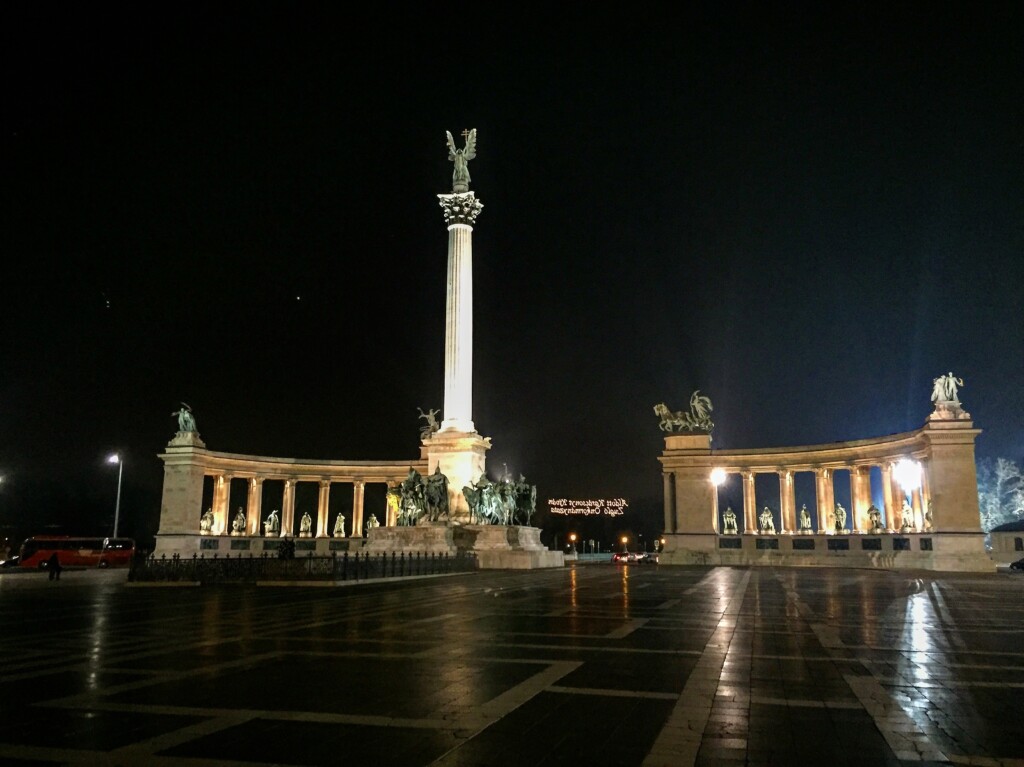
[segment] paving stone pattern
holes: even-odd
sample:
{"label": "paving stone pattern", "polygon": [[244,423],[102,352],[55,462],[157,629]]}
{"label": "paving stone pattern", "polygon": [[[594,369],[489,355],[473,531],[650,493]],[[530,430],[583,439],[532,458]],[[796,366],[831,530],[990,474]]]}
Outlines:
{"label": "paving stone pattern", "polygon": [[678,567],[597,563],[536,572],[494,571],[334,587],[128,587],[121,572],[66,570],[61,581],[48,582],[45,574],[6,572],[0,576],[0,696],[0,765],[443,765],[447,767],[589,765],[829,765],[963,764],[1024,766],[1024,576],[933,574],[866,570]]}

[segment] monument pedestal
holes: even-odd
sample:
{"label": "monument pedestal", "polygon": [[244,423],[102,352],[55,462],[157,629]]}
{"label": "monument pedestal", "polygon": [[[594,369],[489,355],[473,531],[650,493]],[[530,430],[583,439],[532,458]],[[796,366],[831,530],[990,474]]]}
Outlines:
{"label": "monument pedestal", "polygon": [[549,551],[540,541],[540,529],[531,527],[488,525],[425,525],[405,527],[380,527],[369,530],[365,552],[376,553],[472,554],[476,557],[479,569],[531,569],[561,567],[565,564],[562,551]]}
{"label": "monument pedestal", "polygon": [[446,525],[421,524],[416,526],[376,527],[368,531],[367,542],[363,550],[369,553],[418,553],[455,555],[457,550],[453,537],[453,527]]}
{"label": "monument pedestal", "polygon": [[489,525],[463,525],[455,528],[455,542],[460,551],[471,552],[476,555],[480,569],[534,569],[560,567],[564,566],[564,554],[560,551],[550,551],[540,541],[541,529],[532,527]]}
{"label": "monument pedestal", "polygon": [[464,487],[476,482],[485,471],[485,452],[491,448],[490,439],[473,432],[466,432],[455,429],[443,429],[422,440],[428,463],[428,475],[433,473],[438,468],[448,478],[449,508],[449,520],[456,525],[468,524],[470,520],[470,511],[462,491]]}

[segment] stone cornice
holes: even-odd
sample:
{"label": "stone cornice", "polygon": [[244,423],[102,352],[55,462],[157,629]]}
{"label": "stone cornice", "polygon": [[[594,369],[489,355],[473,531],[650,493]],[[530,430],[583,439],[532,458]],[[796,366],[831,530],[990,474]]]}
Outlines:
{"label": "stone cornice", "polygon": [[937,422],[931,420],[918,430],[881,437],[824,444],[773,448],[716,450],[678,449],[666,449],[659,458],[664,470],[701,471],[712,468],[722,468],[730,473],[750,472],[765,473],[784,471],[810,471],[821,468],[844,469],[859,466],[879,465],[904,458],[920,460],[929,457],[932,444],[956,444],[972,442],[982,430],[972,428],[973,422],[961,420]]}
{"label": "stone cornice", "polygon": [[226,474],[234,478],[253,478],[265,480],[321,481],[325,479],[337,482],[386,482],[403,480],[413,468],[422,473],[426,471],[427,462],[423,460],[403,461],[358,461],[318,460],[257,456],[216,452],[198,448],[171,447],[167,452],[157,455],[168,465],[192,465],[211,475]]}

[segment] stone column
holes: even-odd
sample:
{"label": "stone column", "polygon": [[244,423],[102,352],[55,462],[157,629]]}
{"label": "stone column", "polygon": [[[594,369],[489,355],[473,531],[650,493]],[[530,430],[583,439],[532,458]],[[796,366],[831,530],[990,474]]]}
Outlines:
{"label": "stone column", "polygon": [[851,488],[851,500],[853,517],[851,527],[853,532],[866,532],[870,527],[867,512],[871,502],[870,497],[870,479],[869,468],[864,466],[852,466],[850,470]]}
{"label": "stone column", "polygon": [[674,478],[671,472],[664,472],[663,477],[664,515],[664,532],[668,534],[675,532]]}
{"label": "stone column", "polygon": [[[385,498],[385,508],[383,516],[385,527],[393,527],[397,526],[397,510],[388,501],[389,495],[386,491]],[[389,491],[394,488],[397,487],[398,483],[394,481],[387,482],[387,487]]]}
{"label": "stone column", "polygon": [[262,488],[264,479],[261,477],[251,478],[249,482],[247,504],[247,534],[251,536],[260,535],[261,523]]}
{"label": "stone column", "polygon": [[892,462],[886,462],[881,465],[882,486],[885,521],[887,529],[898,529],[898,525],[895,520],[898,513],[893,492],[893,479]]}
{"label": "stone column", "polygon": [[712,528],[715,533],[720,533],[719,496],[719,486],[711,483],[711,512]]}
{"label": "stone column", "polygon": [[919,488],[915,488],[911,494],[911,506],[913,510],[915,528],[920,531],[924,531],[924,515],[921,500],[921,493]]}
{"label": "stone column", "polygon": [[756,534],[758,531],[754,476],[752,471],[741,471],[743,482],[743,503],[744,533],[749,534]]}
{"label": "stone column", "polygon": [[353,508],[352,537],[361,538],[363,535],[363,525],[364,497],[365,481],[359,480],[353,481]]}
{"label": "stone column", "polygon": [[931,497],[929,477],[931,469],[928,461],[922,459],[921,464],[921,500],[923,509],[931,506]]}
{"label": "stone column", "polygon": [[473,301],[472,238],[473,225],[483,206],[472,192],[450,194],[438,195],[449,231],[446,314],[444,416],[440,428],[469,433],[476,432],[472,417]]}
{"label": "stone column", "polygon": [[818,533],[826,533],[829,529],[829,515],[834,509],[831,490],[832,476],[831,470],[823,468],[816,468],[815,473],[816,505],[818,522],[817,529]]}
{"label": "stone column", "polygon": [[330,481],[326,479],[322,479],[319,483],[319,489],[316,537],[320,538],[327,537],[328,533],[329,499]]}
{"label": "stone column", "polygon": [[295,537],[294,522],[296,480],[292,479],[286,479],[284,485],[284,490],[282,506],[280,537]]}
{"label": "stone column", "polygon": [[228,509],[230,490],[230,475],[221,475],[214,478],[214,489],[212,506],[214,517],[212,533],[216,535],[224,535],[228,533]]}
{"label": "stone column", "polygon": [[789,470],[783,470],[779,472],[780,488],[780,514],[781,532],[792,533],[796,531],[795,488],[793,472]]}

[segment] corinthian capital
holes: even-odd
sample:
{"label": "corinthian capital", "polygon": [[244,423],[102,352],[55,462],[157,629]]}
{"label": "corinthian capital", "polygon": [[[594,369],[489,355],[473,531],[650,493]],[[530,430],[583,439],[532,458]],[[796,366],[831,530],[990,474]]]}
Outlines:
{"label": "corinthian capital", "polygon": [[473,225],[483,206],[482,202],[476,199],[473,191],[464,193],[442,194],[438,195],[440,205],[444,212],[445,223],[448,225],[457,224]]}

